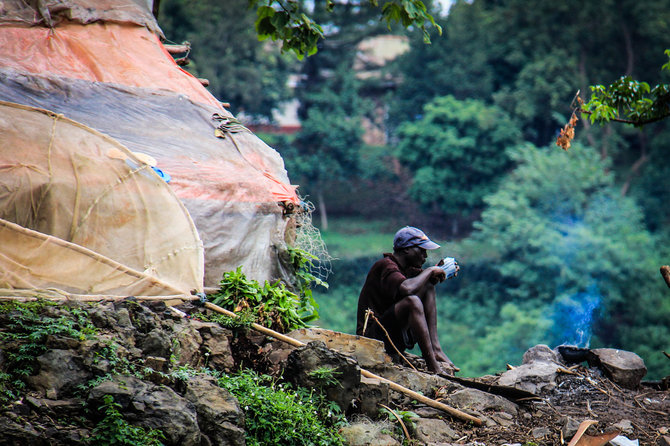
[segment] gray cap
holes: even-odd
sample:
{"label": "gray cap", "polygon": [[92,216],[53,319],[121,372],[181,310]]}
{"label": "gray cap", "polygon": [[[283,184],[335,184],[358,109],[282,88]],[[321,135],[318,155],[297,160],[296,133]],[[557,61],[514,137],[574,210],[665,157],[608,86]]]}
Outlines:
{"label": "gray cap", "polygon": [[406,226],[398,231],[395,235],[394,240],[394,249],[398,249],[416,246],[429,250],[436,249],[440,247],[440,246],[429,239],[424,232],[417,228],[409,226]]}

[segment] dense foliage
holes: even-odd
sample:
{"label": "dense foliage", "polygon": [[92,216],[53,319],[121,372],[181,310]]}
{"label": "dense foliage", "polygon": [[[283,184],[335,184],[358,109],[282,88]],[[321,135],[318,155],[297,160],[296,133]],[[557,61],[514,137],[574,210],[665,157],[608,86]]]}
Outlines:
{"label": "dense foliage", "polygon": [[246,419],[245,424],[248,445],[265,445],[270,444],[293,445],[342,445],[343,441],[336,428],[345,421],[337,404],[329,401],[318,390],[294,389],[285,384],[279,383],[269,376],[261,375],[249,370],[245,370],[235,375],[222,375],[218,380],[220,386],[225,388],[238,398],[240,405],[244,410]]}
{"label": "dense foliage", "polygon": [[273,283],[266,282],[262,286],[255,280],[246,278],[240,267],[236,270],[224,273],[218,292],[210,295],[211,301],[215,304],[239,314],[244,318],[280,332],[286,332],[296,329],[305,327],[307,322],[318,317],[316,304],[311,294],[299,296],[291,291],[280,280]]}
{"label": "dense foliage", "polygon": [[37,357],[44,353],[48,350],[46,343],[47,338],[53,336],[80,340],[89,339],[96,333],[95,327],[87,319],[84,312],[75,308],[59,310],[54,302],[40,301],[25,303],[4,303],[0,305],[0,312],[8,314],[11,318],[11,322],[5,327],[0,327],[0,341],[3,345],[4,366],[0,372],[0,403],[18,399],[26,387],[26,379],[37,371]]}

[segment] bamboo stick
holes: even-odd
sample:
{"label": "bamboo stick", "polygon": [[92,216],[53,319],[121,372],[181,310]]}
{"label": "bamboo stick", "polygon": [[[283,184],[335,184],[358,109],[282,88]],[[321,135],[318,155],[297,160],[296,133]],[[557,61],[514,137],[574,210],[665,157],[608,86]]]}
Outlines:
{"label": "bamboo stick", "polygon": [[[439,402],[413,391],[392,381],[361,368],[361,374],[366,377],[376,379],[388,384],[390,388],[406,395],[431,407],[442,410],[459,419],[471,422],[480,427],[482,423],[480,419]],[[255,323],[251,323],[252,328],[262,333],[288,343],[299,348],[307,344]],[[205,307],[222,314],[232,317],[238,317],[235,313],[224,309],[207,301]]]}
{"label": "bamboo stick", "polygon": [[[480,419],[422,395],[392,381],[361,368],[361,374],[366,377],[378,380],[388,384],[390,388],[406,395],[431,407],[442,410],[459,419],[471,422],[478,426],[483,425]],[[251,327],[256,330],[262,333],[287,343],[296,347],[301,347],[307,345],[302,342],[268,328],[252,322]],[[46,299],[59,301],[74,300],[87,301],[120,300],[127,299],[127,297],[121,296],[104,296],[96,295],[86,296],[66,295],[62,297],[49,297]],[[150,300],[171,300],[178,299],[190,301],[199,299],[199,296],[178,295],[174,296],[134,296],[139,300],[149,301]],[[232,312],[210,302],[205,302],[204,306],[211,310],[237,319],[238,315]],[[37,300],[39,298],[33,297],[0,296],[0,301],[4,300],[25,302]]]}

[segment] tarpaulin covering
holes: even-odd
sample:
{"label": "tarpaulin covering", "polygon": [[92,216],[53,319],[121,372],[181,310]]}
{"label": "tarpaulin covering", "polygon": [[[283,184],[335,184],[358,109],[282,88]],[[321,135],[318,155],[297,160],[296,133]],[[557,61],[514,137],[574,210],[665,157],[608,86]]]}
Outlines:
{"label": "tarpaulin covering", "polygon": [[147,295],[183,293],[202,289],[203,251],[196,229],[188,213],[170,188],[151,168],[114,140],[64,117],[42,110],[10,103],[0,102],[0,257],[0,288],[36,288],[57,287],[67,292],[106,294],[143,294]]}
{"label": "tarpaulin covering", "polygon": [[82,24],[86,24],[101,21],[133,24],[143,26],[160,35],[160,30],[151,12],[152,0],[15,0],[1,0],[0,5],[0,17],[3,22],[15,25],[24,25],[28,26],[41,25],[52,27],[65,20],[72,21]]}
{"label": "tarpaulin covering", "polygon": [[[281,202],[299,203],[294,187],[290,184],[280,155],[250,132],[226,133],[224,138],[216,138],[214,115],[231,116],[195,78],[178,67],[149,27],[104,21],[85,26],[65,20],[53,29],[17,26],[0,18],[0,99],[53,111],[109,136],[131,151],[149,155],[157,161],[157,167],[171,176],[169,186],[185,206],[194,222],[205,250],[205,286],[216,286],[224,272],[241,266],[247,275],[259,280],[283,277],[285,272],[278,253],[285,248],[285,234],[289,219],[282,214]],[[8,146],[0,139],[0,151],[22,149],[22,145]],[[5,183],[4,175],[0,171],[0,187]],[[169,226],[172,219],[166,218],[162,225]],[[82,5],[85,1],[69,1]]]}

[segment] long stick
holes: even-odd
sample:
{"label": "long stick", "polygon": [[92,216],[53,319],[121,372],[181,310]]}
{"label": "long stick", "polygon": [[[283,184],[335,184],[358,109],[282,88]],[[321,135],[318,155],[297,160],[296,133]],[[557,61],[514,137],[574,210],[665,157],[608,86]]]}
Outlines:
{"label": "long stick", "polygon": [[[394,390],[409,396],[414,399],[434,408],[442,410],[459,419],[471,422],[478,426],[483,425],[480,419],[422,395],[392,381],[361,368],[361,374],[366,377],[376,379],[386,383]],[[299,348],[307,344],[255,323],[250,324],[256,330],[267,335],[288,343]],[[209,302],[205,302],[205,307],[222,314],[232,317],[239,317],[234,313]]]}
{"label": "long stick", "polygon": [[[392,381],[361,368],[361,374],[366,377],[379,380],[388,384],[390,388],[406,395],[429,406],[442,410],[459,419],[471,422],[478,426],[483,425],[480,419],[422,395]],[[255,323],[251,323],[251,327],[256,330],[262,333],[297,347],[305,346],[306,344],[302,342]],[[121,300],[128,297],[112,296],[83,296],[70,295],[61,297],[49,297],[46,299],[59,301],[64,300],[98,301],[105,300]],[[200,298],[194,296],[178,295],[176,296],[137,296],[137,300],[170,300],[174,299],[189,300],[196,300]],[[237,319],[238,315],[232,312],[210,302],[205,302],[204,306],[211,310]],[[37,298],[31,297],[20,297],[0,296],[0,300],[17,301],[23,302],[28,301],[37,300]]]}

